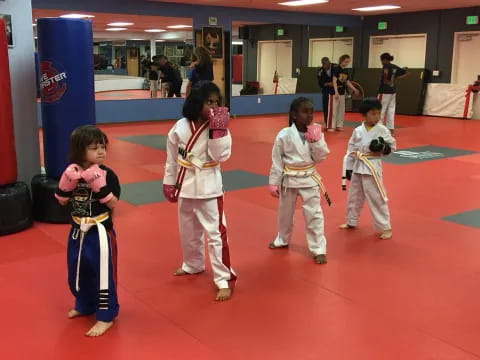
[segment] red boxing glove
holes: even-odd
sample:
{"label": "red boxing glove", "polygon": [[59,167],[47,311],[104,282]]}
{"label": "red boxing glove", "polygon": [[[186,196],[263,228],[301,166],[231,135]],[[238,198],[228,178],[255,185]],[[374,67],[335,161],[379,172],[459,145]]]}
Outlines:
{"label": "red boxing glove", "polygon": [[176,190],[175,186],[171,185],[168,185],[164,184],[163,187],[163,192],[164,196],[167,200],[168,201],[174,203],[178,201],[178,198],[175,196]]}
{"label": "red boxing glove", "polygon": [[271,185],[270,183],[269,188],[270,194],[274,197],[278,198],[280,195],[280,187],[277,185]]}
{"label": "red boxing glove", "polygon": [[307,131],[305,134],[305,140],[310,143],[318,142],[321,138],[322,134],[322,129],[321,125],[317,124],[312,124],[308,126],[307,127]]}
{"label": "red boxing glove", "polygon": [[228,125],[230,121],[230,115],[227,107],[219,107],[210,110],[209,117],[210,138],[215,139],[226,136],[228,133]]}
{"label": "red boxing glove", "polygon": [[111,200],[114,196],[113,194],[109,189],[107,185],[106,177],[107,171],[103,170],[96,164],[94,164],[84,171],[81,176],[92,190],[94,193],[99,193],[100,197],[100,202],[103,204]]}

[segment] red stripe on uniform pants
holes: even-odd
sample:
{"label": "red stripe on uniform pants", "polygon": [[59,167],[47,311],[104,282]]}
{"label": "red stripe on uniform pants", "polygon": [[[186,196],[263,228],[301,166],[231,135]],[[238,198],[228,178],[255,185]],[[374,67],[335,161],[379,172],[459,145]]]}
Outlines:
{"label": "red stripe on uniform pants", "polygon": [[382,102],[383,94],[378,94],[377,98],[379,102]]}
{"label": "red stripe on uniform pants", "polygon": [[113,279],[115,285],[115,289],[117,289],[117,263],[118,251],[117,246],[116,235],[112,228],[111,230],[108,231],[109,241],[110,239],[111,259],[112,263]]}
{"label": "red stripe on uniform pants", "polygon": [[[230,278],[229,282],[234,282],[237,278],[235,274],[231,270],[231,266],[229,248],[227,233],[227,229],[223,223],[223,215],[224,211],[223,206],[223,196],[217,197],[217,203],[219,215],[219,230],[221,235],[222,243],[222,262],[229,270],[230,274]],[[235,282],[231,285],[234,286]]]}

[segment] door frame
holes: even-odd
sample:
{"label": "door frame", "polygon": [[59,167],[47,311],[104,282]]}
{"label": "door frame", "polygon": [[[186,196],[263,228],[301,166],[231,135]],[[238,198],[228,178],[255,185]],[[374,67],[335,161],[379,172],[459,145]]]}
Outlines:
{"label": "door frame", "polygon": [[[261,51],[261,44],[266,43],[277,43],[275,44],[282,43],[289,43],[291,48],[292,48],[292,65],[293,63],[293,40],[269,40],[267,41],[258,41],[257,44],[257,78],[259,83],[260,81],[260,75]],[[273,82],[273,77],[272,80]]]}
{"label": "door frame", "polygon": [[[318,40],[322,41],[337,40],[351,40],[352,42],[352,48],[351,63],[353,68],[354,50],[355,44],[353,35],[352,37],[344,37],[324,38],[313,38],[309,39],[309,45],[308,62],[308,66],[311,67],[318,67],[313,65],[312,64],[312,47],[313,41],[318,41]],[[336,63],[335,59],[331,59],[332,63]]]}
{"label": "door frame", "polygon": [[480,31],[464,31],[460,32],[454,32],[454,38],[453,51],[452,64],[450,82],[452,84],[456,84],[457,77],[457,73],[456,68],[457,70],[458,55],[458,45],[457,41],[458,35],[480,35]]}
{"label": "door frame", "polygon": [[[372,68],[374,67],[370,67],[370,58],[372,46],[373,39],[397,38],[403,38],[416,37],[423,36],[425,39],[425,58],[426,56],[426,51],[427,47],[428,35],[427,33],[416,33],[414,34],[409,34],[389,35],[378,35],[370,36],[369,42],[368,61],[368,68]],[[425,67],[425,63],[424,66],[422,67]]]}

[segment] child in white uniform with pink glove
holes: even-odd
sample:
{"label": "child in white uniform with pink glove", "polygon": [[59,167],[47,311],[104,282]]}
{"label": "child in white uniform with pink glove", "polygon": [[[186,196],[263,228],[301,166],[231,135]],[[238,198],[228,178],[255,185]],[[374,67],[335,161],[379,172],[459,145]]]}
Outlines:
{"label": "child in white uniform with pink glove", "polygon": [[118,314],[119,308],[117,297],[117,280],[116,276],[117,256],[116,234],[113,228],[112,215],[112,210],[118,201],[121,191],[118,178],[114,172],[103,164],[106,154],[108,140],[106,135],[99,129],[92,125],[78,127],[72,132],[70,140],[70,159],[71,163],[62,174],[55,196],[61,205],[71,204],[72,227],[69,234],[67,254],[68,274],[68,280],[70,289],[75,298],[75,304],[68,314],[68,318],[73,318],[95,314],[97,322],[85,335],[89,336],[100,336],[110,328]]}
{"label": "child in white uniform with pink glove", "polygon": [[227,108],[219,106],[221,102],[220,89],[213,83],[207,83],[198,88],[193,89],[185,101],[183,109],[184,118],[178,120],[168,134],[167,155],[163,185],[164,196],[168,201],[178,203],[179,232],[183,255],[182,265],[174,272],[174,276],[183,276],[200,273],[205,270],[205,253],[204,237],[208,239],[208,250],[213,273],[213,280],[218,289],[216,296],[216,301],[224,301],[231,298],[234,285],[237,277],[231,265],[224,208],[223,186],[220,163],[228,160],[231,154],[232,140],[228,126],[230,115]]}
{"label": "child in white uniform with pink glove", "polygon": [[316,168],[316,164],[326,159],[329,152],[322,130],[321,125],[312,123],[314,110],[312,102],[307,98],[299,97],[291,103],[289,115],[289,123],[290,127],[282,129],[277,136],[272,151],[272,165],[269,180],[269,188],[272,196],[279,198],[278,225],[279,230],[275,240],[269,244],[269,248],[274,249],[287,247],[292,235],[294,223],[294,214],[298,197],[302,198],[302,207],[305,221],[307,244],[316,264],[323,264],[327,263],[326,252],[326,239],[324,233],[324,219],[320,201],[322,192],[330,206],[330,200]]}

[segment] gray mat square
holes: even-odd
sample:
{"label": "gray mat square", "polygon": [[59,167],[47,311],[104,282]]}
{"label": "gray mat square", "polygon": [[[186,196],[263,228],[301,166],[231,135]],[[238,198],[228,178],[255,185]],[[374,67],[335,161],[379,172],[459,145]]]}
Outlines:
{"label": "gray mat square", "polygon": [[[134,205],[141,205],[165,201],[163,194],[163,182],[160,180],[156,180],[152,181],[148,181],[126,184],[122,184],[122,200],[126,201]],[[256,187],[264,186],[268,185],[268,176],[256,174],[241,170],[235,170],[231,171],[227,171],[222,173],[225,191],[231,191]]]}
{"label": "gray mat square", "polygon": [[149,147],[159,150],[166,151],[167,136],[158,134],[153,134],[151,135],[143,135],[133,136],[117,137],[117,139],[132,143]]}
{"label": "gray mat square", "polygon": [[463,225],[468,226],[475,228],[480,229],[480,209],[476,209],[476,210],[469,211],[445,217],[442,219],[444,220]]}
{"label": "gray mat square", "polygon": [[389,156],[384,158],[384,162],[401,165],[430,161],[467,155],[476,153],[473,151],[443,147],[426,145],[428,146],[424,146],[402,149],[398,150]]}

